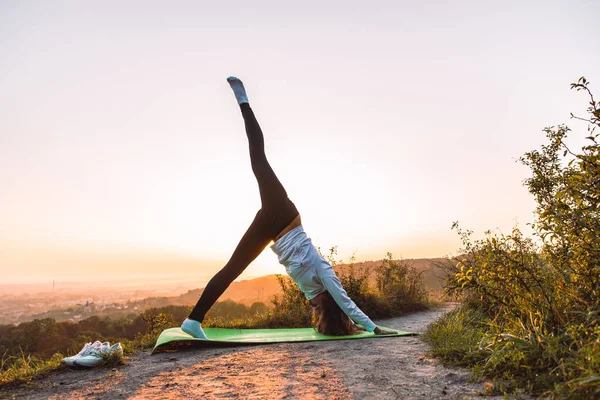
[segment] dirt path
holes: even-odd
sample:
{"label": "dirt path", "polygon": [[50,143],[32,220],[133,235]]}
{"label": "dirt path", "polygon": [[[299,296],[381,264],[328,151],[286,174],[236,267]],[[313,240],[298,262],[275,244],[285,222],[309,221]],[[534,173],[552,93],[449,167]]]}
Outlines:
{"label": "dirt path", "polygon": [[[254,346],[219,349],[199,349],[153,355],[147,350],[129,358],[126,365],[114,369],[66,370],[9,392],[0,392],[0,398],[29,399],[120,399],[301,398],[344,399],[348,398],[407,399],[466,399],[476,397],[483,391],[483,384],[468,382],[469,374],[463,370],[444,367],[435,361],[424,356],[428,346],[417,337],[397,337],[372,340],[338,341]],[[455,306],[448,303],[439,309],[381,321],[383,326],[422,333],[427,325]]]}

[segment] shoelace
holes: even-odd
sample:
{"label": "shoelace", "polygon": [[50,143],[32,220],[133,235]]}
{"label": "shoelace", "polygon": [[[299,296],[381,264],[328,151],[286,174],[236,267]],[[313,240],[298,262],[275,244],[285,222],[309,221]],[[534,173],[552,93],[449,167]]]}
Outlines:
{"label": "shoelace", "polygon": [[82,355],[86,355],[89,351],[91,347],[91,345],[90,343],[86,343],[82,349],[77,355],[82,356]]}
{"label": "shoelace", "polygon": [[101,349],[102,344],[97,345],[95,342],[94,344],[86,343],[83,348],[78,355],[80,356],[99,355],[100,355]]}

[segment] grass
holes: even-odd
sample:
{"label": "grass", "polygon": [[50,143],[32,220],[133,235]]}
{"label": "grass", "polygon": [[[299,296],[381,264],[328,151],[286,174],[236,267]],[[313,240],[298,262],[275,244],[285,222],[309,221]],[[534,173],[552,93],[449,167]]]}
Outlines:
{"label": "grass", "polygon": [[[50,373],[58,371],[67,367],[62,361],[65,356],[61,353],[56,353],[49,358],[44,360],[34,356],[27,355],[21,352],[20,356],[17,357],[4,354],[0,363],[0,388],[4,388],[19,384],[25,383],[44,376]],[[125,364],[125,359],[123,355],[114,353],[109,355],[103,355],[101,365],[106,368],[112,368],[116,366]],[[138,350],[147,344],[135,343],[132,341],[129,346],[130,351],[134,351],[136,344]]]}
{"label": "grass", "polygon": [[450,364],[460,366],[469,366],[481,360],[485,359],[485,354],[479,347],[484,335],[485,325],[488,321],[487,317],[481,312],[477,310],[459,307],[443,316],[428,327],[422,338],[432,346],[429,355],[439,358],[443,361]]}
{"label": "grass", "polygon": [[[0,388],[14,384],[23,383],[63,368],[63,366],[61,362],[64,356],[59,353],[54,354],[49,360],[42,360],[35,357],[28,356],[22,353],[19,357],[10,356],[10,357],[3,356],[0,366]],[[10,366],[4,368],[10,359]]]}
{"label": "grass", "polygon": [[508,396],[534,395],[549,398],[589,399],[600,397],[600,347],[598,339],[600,331],[583,333],[574,328],[565,327],[565,332],[544,332],[532,333],[533,328],[524,324],[519,331],[513,330],[505,324],[499,324],[482,311],[470,304],[466,304],[445,315],[430,325],[422,337],[432,346],[428,354],[441,360],[444,364],[471,368],[476,378],[493,380],[494,394],[503,393]]}

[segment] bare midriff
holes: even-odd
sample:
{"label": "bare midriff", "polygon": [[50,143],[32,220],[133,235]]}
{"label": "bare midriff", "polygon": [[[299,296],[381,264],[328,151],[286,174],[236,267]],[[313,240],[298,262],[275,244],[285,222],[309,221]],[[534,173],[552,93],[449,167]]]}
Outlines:
{"label": "bare midriff", "polygon": [[275,242],[285,235],[287,233],[293,229],[301,225],[301,218],[299,214],[295,219],[286,226],[276,237],[274,241]]}

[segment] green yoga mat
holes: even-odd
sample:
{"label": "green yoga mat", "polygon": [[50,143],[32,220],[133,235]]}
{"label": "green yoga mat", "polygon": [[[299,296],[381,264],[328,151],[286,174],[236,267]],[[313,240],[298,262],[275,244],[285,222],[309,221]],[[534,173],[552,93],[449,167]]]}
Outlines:
{"label": "green yoga mat", "polygon": [[360,332],[354,335],[340,336],[326,336],[318,333],[312,328],[267,329],[237,329],[215,328],[203,328],[209,340],[200,339],[194,338],[177,327],[168,329],[161,333],[153,350],[153,353],[159,351],[168,347],[171,348],[184,343],[192,343],[195,345],[206,347],[220,347],[236,345],[243,345],[277,343],[300,342],[335,340],[368,339],[384,337],[407,336],[412,336],[417,335],[414,333],[396,330],[391,328],[379,327],[388,330],[394,330],[399,333],[388,335],[378,335],[368,332]]}

